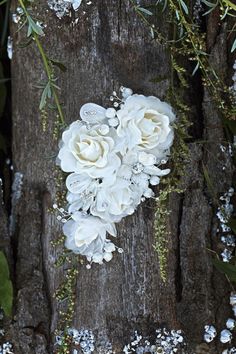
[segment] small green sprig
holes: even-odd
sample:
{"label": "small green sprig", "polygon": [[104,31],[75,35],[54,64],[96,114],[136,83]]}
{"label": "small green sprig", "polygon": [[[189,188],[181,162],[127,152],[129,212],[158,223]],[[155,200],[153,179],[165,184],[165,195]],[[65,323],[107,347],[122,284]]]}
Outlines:
{"label": "small green sprig", "polygon": [[[73,319],[75,307],[76,293],[75,291],[78,272],[77,265],[72,263],[70,259],[70,267],[66,270],[65,280],[57,290],[55,296],[58,302],[59,306],[63,305],[65,309],[59,311],[60,317],[60,321],[59,325],[63,330],[63,334],[61,340],[61,344],[56,354],[70,354],[71,343],[71,339],[68,333],[68,329],[71,327]],[[76,256],[76,263],[78,261]]]}
{"label": "small green sprig", "polygon": [[[44,111],[48,100],[53,99],[55,103],[55,107],[58,113],[61,125],[63,126],[65,125],[65,121],[61,105],[58,96],[57,91],[61,89],[59,87],[56,83],[57,79],[54,75],[53,65],[62,68],[62,64],[57,61],[48,58],[44,50],[41,42],[39,38],[45,35],[42,28],[33,18],[30,14],[29,9],[28,9],[24,0],[18,0],[19,4],[21,7],[24,13],[28,27],[27,33],[27,37],[32,38],[34,42],[35,42],[41,56],[47,78],[47,81],[45,85],[37,86],[43,90],[42,93],[39,107],[40,111]],[[63,65],[63,72],[65,68]]]}
{"label": "small green sprig", "polygon": [[[228,87],[223,83],[223,79],[219,77],[219,76],[209,62],[209,56],[206,50],[206,38],[205,33],[200,32],[199,28],[192,20],[187,6],[183,0],[166,0],[165,4],[165,8],[167,8],[172,18],[173,34],[173,38],[170,39],[161,33],[161,29],[153,25],[153,21],[155,18],[155,12],[153,11],[153,16],[145,14],[145,12],[140,10],[139,6],[136,5],[134,0],[130,0],[134,9],[141,18],[144,23],[149,27],[152,37],[170,50],[170,54],[172,58],[172,67],[176,72],[180,79],[182,85],[184,86],[184,76],[185,68],[181,65],[178,64],[180,58],[186,57],[191,61],[196,63],[192,73],[193,76],[197,70],[201,70],[203,85],[207,87],[211,95],[222,115],[226,119],[236,120],[236,108],[234,99]],[[221,2],[220,6],[235,11],[235,5],[227,0],[220,0]],[[176,28],[179,32],[179,38],[176,38]],[[158,1],[154,8],[158,9],[159,3]],[[236,43],[232,45],[236,47]]]}
{"label": "small green sprig", "polygon": [[189,108],[182,103],[178,94],[173,94],[172,89],[169,93],[169,98],[171,102],[178,110],[178,124],[175,124],[175,140],[171,152],[171,158],[170,163],[172,166],[172,171],[170,176],[164,179],[160,189],[158,197],[156,198],[156,202],[154,220],[154,248],[157,253],[159,262],[160,276],[163,282],[166,282],[167,278],[168,242],[169,231],[168,228],[168,217],[172,211],[169,208],[169,198],[172,193],[182,194],[184,191],[181,185],[180,179],[183,175],[185,171],[184,167],[189,157],[189,150],[186,141],[189,138],[188,131],[190,124],[188,120],[188,116]]}

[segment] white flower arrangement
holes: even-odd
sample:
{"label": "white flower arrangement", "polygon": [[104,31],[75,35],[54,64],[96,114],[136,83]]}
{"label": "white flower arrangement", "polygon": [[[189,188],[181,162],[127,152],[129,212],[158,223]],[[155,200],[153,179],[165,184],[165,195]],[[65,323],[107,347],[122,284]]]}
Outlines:
{"label": "white flower arrangement", "polygon": [[[107,238],[107,234],[116,237],[115,224],[125,217],[134,213],[138,205],[146,199],[155,196],[151,187],[159,184],[161,177],[169,173],[171,169],[163,169],[162,166],[167,163],[174,136],[173,124],[175,116],[170,105],[153,96],[147,97],[143,95],[133,94],[132,90],[121,87],[122,99],[118,98],[115,91],[111,97],[115,107],[106,109],[93,103],[88,103],[82,106],[80,113],[81,120],[75,121],[63,133],[58,156],[58,162],[62,170],[69,174],[66,180],[68,208],[67,212],[60,208],[62,216],[57,217],[64,222],[63,230],[66,237],[66,247],[76,253],[86,256],[88,261],[101,264],[112,259],[112,253],[118,248]],[[90,263],[86,267],[91,268]],[[119,253],[124,250],[118,249]]]}

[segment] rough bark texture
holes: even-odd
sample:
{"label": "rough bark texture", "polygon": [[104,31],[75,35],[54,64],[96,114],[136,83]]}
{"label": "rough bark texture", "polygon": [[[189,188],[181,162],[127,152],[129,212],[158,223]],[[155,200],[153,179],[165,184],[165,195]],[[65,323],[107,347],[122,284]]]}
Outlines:
{"label": "rough bark texture", "polygon": [[[195,136],[208,143],[190,143],[191,157],[187,166],[187,172],[183,180],[186,190],[182,196],[173,195],[170,201],[171,214],[169,222],[170,227],[168,265],[168,279],[166,285],[160,279],[158,259],[152,245],[154,241],[153,230],[154,205],[149,203],[142,205],[133,216],[127,218],[118,225],[119,232],[118,243],[125,251],[123,255],[117,254],[112,262],[103,266],[95,266],[89,271],[80,266],[77,284],[77,298],[74,325],[78,328],[90,328],[105,341],[110,341],[117,353],[121,353],[134,330],[141,330],[144,335],[151,335],[156,327],[165,325],[169,328],[183,328],[189,343],[188,354],[194,352],[201,342],[204,324],[216,322],[220,329],[230,313],[228,302],[230,290],[223,276],[213,270],[210,255],[206,248],[217,248],[217,222],[213,206],[209,202],[202,170],[202,162],[208,168],[217,193],[225,192],[231,183],[232,171],[229,158],[221,152],[219,146],[224,139],[221,120],[207,93],[196,85],[191,90],[193,96],[187,98],[196,113],[193,117]],[[63,278],[63,270],[53,267],[57,253],[50,243],[60,231],[54,215],[47,212],[55,197],[55,161],[49,158],[57,151],[57,143],[52,137],[53,124],[50,120],[47,133],[43,133],[38,109],[39,91],[33,87],[42,77],[42,66],[36,50],[32,47],[25,49],[16,49],[12,65],[13,123],[13,161],[15,171],[23,173],[23,191],[14,208],[15,228],[12,237],[14,245],[15,315],[9,330],[10,339],[14,344],[16,354],[44,354],[53,352],[52,334],[58,323],[57,305],[52,295]],[[168,54],[162,47],[152,41],[147,30],[132,10],[129,1],[105,0],[94,1],[90,7],[86,6],[86,14],[80,16],[79,23],[72,27],[70,18],[59,20],[48,10],[43,0],[38,2],[38,14],[48,26],[44,43],[50,56],[64,61],[68,69],[60,78],[67,123],[78,118],[80,106],[89,101],[107,105],[110,93],[121,85],[132,87],[135,92],[155,95],[164,99],[169,83],[170,68]],[[216,34],[209,23],[208,39],[212,63],[223,68],[227,58],[226,28],[220,28]],[[24,34],[14,35],[15,47]],[[213,344],[208,350],[212,353],[221,353]],[[165,78],[157,85],[151,81],[155,77]],[[165,19],[161,18],[163,29],[166,25]],[[224,171],[222,165],[228,167]]]}

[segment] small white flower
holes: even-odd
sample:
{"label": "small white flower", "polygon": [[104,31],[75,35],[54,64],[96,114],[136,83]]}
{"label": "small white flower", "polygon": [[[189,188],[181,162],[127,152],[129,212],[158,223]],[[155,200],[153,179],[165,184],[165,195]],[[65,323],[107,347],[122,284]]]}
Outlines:
{"label": "small white flower", "polygon": [[220,335],[220,339],[221,343],[226,343],[230,342],[232,338],[232,334],[229,330],[225,329],[226,330],[222,330]]}
{"label": "small white flower", "polygon": [[235,306],[236,304],[236,294],[232,293],[231,292],[230,300],[230,304],[231,306]]}
{"label": "small white flower", "polygon": [[107,110],[106,108],[105,116],[110,119],[117,117],[116,116],[116,110],[113,108],[108,108]]}
{"label": "small white flower", "polygon": [[230,330],[233,330],[235,327],[236,321],[233,319],[229,318],[226,323],[226,327]]}
{"label": "small white flower", "polygon": [[204,340],[208,343],[212,342],[216,336],[217,334],[217,332],[214,326],[212,325],[206,325],[205,327]]}

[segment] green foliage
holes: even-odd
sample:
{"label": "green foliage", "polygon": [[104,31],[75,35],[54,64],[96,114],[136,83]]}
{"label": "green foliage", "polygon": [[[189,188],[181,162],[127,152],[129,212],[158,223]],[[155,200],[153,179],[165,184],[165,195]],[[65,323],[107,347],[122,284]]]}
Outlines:
{"label": "green foliage", "polygon": [[189,136],[188,131],[190,124],[188,120],[188,116],[189,108],[183,104],[179,96],[174,88],[169,91],[168,99],[178,112],[178,124],[175,125],[175,139],[174,144],[171,150],[171,157],[170,161],[172,166],[172,171],[170,176],[164,179],[160,190],[158,198],[156,198],[156,202],[154,222],[155,239],[154,248],[157,252],[159,261],[160,273],[163,282],[165,282],[167,278],[167,268],[168,246],[168,238],[169,232],[167,227],[168,217],[171,211],[169,209],[169,198],[172,193],[182,194],[183,190],[180,184],[180,177],[184,175],[186,161],[188,160],[189,154],[189,150],[186,141]]}
{"label": "green foliage", "polygon": [[[153,16],[145,14],[145,11],[140,11],[134,0],[131,1],[135,10],[145,24],[149,27],[152,38],[169,49],[172,69],[171,84],[167,100],[171,103],[177,113],[178,119],[178,123],[175,128],[175,141],[171,152],[172,172],[170,176],[164,180],[159,196],[157,200],[154,225],[155,231],[155,243],[154,247],[158,254],[162,279],[166,280],[166,270],[168,250],[168,243],[167,219],[170,212],[168,205],[169,196],[173,192],[181,193],[181,189],[179,185],[180,178],[184,171],[184,164],[188,157],[188,148],[186,142],[188,135],[188,129],[190,125],[188,119],[189,109],[183,100],[184,92],[188,87],[190,76],[182,63],[186,62],[186,59],[194,63],[192,74],[193,77],[199,70],[202,79],[203,85],[206,86],[217,107],[220,111],[223,117],[224,124],[231,133],[236,134],[236,109],[234,100],[228,87],[224,84],[222,80],[210,64],[208,54],[206,50],[206,36],[193,21],[192,16],[187,4],[184,0],[166,0],[158,1],[152,7]],[[206,15],[220,6],[222,22],[227,15],[234,16],[235,6],[230,0],[218,0],[214,3],[207,0],[203,0],[204,4],[210,9],[204,14]],[[168,16],[172,25],[173,31],[170,38],[161,32],[161,28],[154,25],[155,19],[155,15],[159,10],[160,6],[163,6],[162,11],[168,10]],[[203,164],[203,173],[210,192],[211,192],[215,201],[216,198],[215,193],[206,167]],[[231,51],[235,50],[236,43],[234,41]]]}
{"label": "green foliage", "polygon": [[231,217],[227,224],[232,230],[236,235],[236,218],[235,217]]}
{"label": "green foliage", "polygon": [[[58,80],[54,75],[54,67],[60,68],[60,70],[65,71],[66,69],[64,65],[57,60],[51,59],[47,56],[44,50],[41,42],[39,38],[40,36],[44,36],[44,33],[39,21],[35,20],[31,14],[31,8],[30,6],[32,2],[30,2],[23,0],[18,0],[19,4],[24,12],[24,15],[21,21],[22,23],[20,30],[27,22],[28,26],[27,34],[28,40],[24,43],[24,47],[34,42],[39,50],[44,67],[45,73],[47,77],[47,82],[42,84],[38,87],[42,88],[42,92],[40,101],[39,108],[42,113],[44,118],[46,117],[45,112],[46,105],[50,109],[56,110],[60,121],[61,125],[65,125],[64,117],[61,105],[59,101],[58,95],[57,91],[61,89],[54,83]],[[53,100],[53,104],[48,105],[48,102]],[[45,127],[45,121],[44,124]]]}
{"label": "green foliage", "polygon": [[[215,102],[217,107],[226,119],[236,119],[236,109],[235,102],[231,95],[229,88],[224,84],[221,77],[216,72],[209,62],[209,57],[206,48],[206,36],[193,21],[189,10],[186,4],[183,0],[166,0],[165,5],[164,6],[168,9],[171,19],[170,21],[173,25],[173,38],[169,39],[170,38],[161,33],[161,29],[153,25],[155,18],[155,11],[153,11],[153,16],[144,16],[138,9],[134,0],[131,0],[136,11],[143,21],[150,29],[152,37],[156,39],[161,44],[169,48],[172,59],[172,65],[178,76],[182,85],[185,86],[185,68],[178,64],[178,60],[182,58],[182,62],[185,58],[195,63],[192,74],[193,76],[199,69],[201,73],[203,83],[208,89],[211,94],[212,98]],[[223,21],[226,15],[235,16],[235,6],[231,1],[225,0],[218,0],[214,3],[204,0],[205,5],[210,7],[209,13],[219,6],[222,13],[221,20]],[[236,43],[234,41],[231,51],[235,51]],[[160,2],[156,2],[156,10],[160,6]]]}
{"label": "green foliage", "polygon": [[40,25],[35,22],[31,16],[27,14],[26,16],[28,21],[28,26],[27,37],[29,37],[34,34],[36,34],[42,36],[44,35],[44,33]]}
{"label": "green foliage", "polygon": [[0,305],[4,312],[6,316],[10,316],[12,312],[13,296],[13,287],[10,278],[9,270],[7,260],[3,252],[1,250],[0,253]]}
{"label": "green foliage", "polygon": [[213,263],[216,268],[221,272],[227,276],[230,281],[235,282],[236,282],[236,266],[226,262],[220,261],[219,259],[215,258],[213,258]]}

